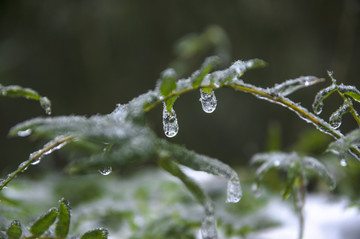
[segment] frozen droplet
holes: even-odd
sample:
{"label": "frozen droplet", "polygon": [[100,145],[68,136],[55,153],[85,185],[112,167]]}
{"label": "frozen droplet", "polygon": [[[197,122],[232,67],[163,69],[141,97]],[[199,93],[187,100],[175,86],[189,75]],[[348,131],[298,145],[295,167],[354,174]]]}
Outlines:
{"label": "frozen droplet", "polygon": [[16,132],[18,133],[16,134],[20,137],[25,137],[31,135],[32,131],[31,129],[27,129],[25,130]]}
{"label": "frozen droplet", "polygon": [[323,100],[327,98],[327,97],[335,91],[336,91],[337,87],[335,84],[330,85],[330,86],[319,91],[316,95],[313,103],[312,106],[314,113],[318,115],[322,112],[323,106],[324,105]]}
{"label": "frozen droplet", "polygon": [[4,179],[0,179],[0,188],[4,188],[7,186],[3,186],[6,184],[6,180]]}
{"label": "frozen droplet", "polygon": [[25,172],[27,170],[29,165],[28,166],[28,161],[25,161],[21,163],[18,167],[19,170],[20,168],[22,172]]}
{"label": "frozen droplet", "polygon": [[348,165],[347,160],[343,158],[343,159],[340,160],[340,165],[343,167],[347,167]]}
{"label": "frozen droplet", "polygon": [[203,220],[201,230],[202,239],[216,239],[217,237],[216,223],[214,215],[207,215],[205,219]]}
{"label": "frozen droplet", "polygon": [[330,126],[331,124],[332,128],[337,129],[341,126],[342,122],[341,118],[339,117],[331,117],[330,120]]}
{"label": "frozen droplet", "polygon": [[100,174],[104,175],[105,176],[109,175],[112,171],[112,167],[110,166],[108,166],[103,168],[99,170],[98,170]]}
{"label": "frozen droplet", "polygon": [[344,104],[331,115],[329,119],[330,125],[335,129],[339,128],[341,126],[342,122],[342,117],[345,113],[349,112],[351,108],[349,104],[345,102]]}
{"label": "frozen droplet", "polygon": [[46,114],[51,115],[51,104],[50,100],[46,97],[41,97],[40,101],[41,107],[45,110]]}
{"label": "frozen droplet", "polygon": [[[63,141],[69,136],[65,136],[61,135],[56,137],[55,138],[44,145],[43,149],[39,150],[40,151],[45,151],[41,154],[46,155],[48,155],[54,152],[55,151],[60,149],[64,147],[69,141],[70,140],[67,140]],[[46,149],[48,150],[43,150]]]}
{"label": "frozen droplet", "polygon": [[38,158],[34,160],[31,164],[32,165],[36,165],[40,163],[42,158],[43,157],[38,157]]}
{"label": "frozen droplet", "polygon": [[45,144],[43,148],[34,152],[29,155],[29,161],[31,161],[30,165],[35,165],[39,164],[41,160],[45,155],[49,155],[50,154],[56,150],[58,150],[65,146],[68,142],[69,141],[60,142],[67,138],[64,136],[59,136],[57,137],[46,144]]}
{"label": "frozen droplet", "polygon": [[202,107],[203,111],[207,113],[211,113],[215,111],[217,104],[217,100],[214,91],[210,90],[212,91],[209,93],[205,93],[201,88],[200,91],[200,100]]}
{"label": "frozen droplet", "polygon": [[226,202],[229,203],[235,203],[239,202],[242,196],[242,191],[240,183],[241,182],[237,179],[231,179],[233,180],[229,180],[227,186],[227,198]]}
{"label": "frozen droplet", "polygon": [[179,130],[179,127],[175,112],[173,108],[171,110],[171,115],[166,108],[166,104],[164,102],[163,104],[163,129],[166,136],[170,138],[176,136]]}
{"label": "frozen droplet", "polygon": [[313,109],[314,113],[318,115],[322,113],[320,112],[322,112],[324,103],[322,102],[317,103],[319,104],[313,104]]}

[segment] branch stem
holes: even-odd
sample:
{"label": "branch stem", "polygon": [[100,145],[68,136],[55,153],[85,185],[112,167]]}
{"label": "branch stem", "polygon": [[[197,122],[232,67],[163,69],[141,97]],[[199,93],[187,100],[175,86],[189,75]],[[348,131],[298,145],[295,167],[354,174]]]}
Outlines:
{"label": "branch stem", "polygon": [[18,174],[26,170],[31,164],[37,160],[47,152],[54,149],[60,145],[64,143],[66,143],[72,140],[74,138],[71,136],[67,136],[62,138],[61,138],[53,143],[50,144],[38,151],[34,154],[29,157],[29,159],[20,164],[16,170],[9,174],[5,180],[1,181],[0,182],[0,191],[5,187],[6,187],[8,183],[14,179]]}

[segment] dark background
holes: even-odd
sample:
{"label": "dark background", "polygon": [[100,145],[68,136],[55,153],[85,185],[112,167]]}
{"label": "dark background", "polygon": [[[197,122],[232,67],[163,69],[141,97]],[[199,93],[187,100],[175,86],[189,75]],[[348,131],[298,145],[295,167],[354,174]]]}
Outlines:
{"label": "dark background", "polygon": [[[200,34],[211,26],[217,26],[228,34],[230,61],[260,58],[269,63],[268,67],[246,73],[243,80],[262,87],[269,87],[284,80],[304,75],[314,75],[327,78],[327,82],[295,93],[291,98],[310,109],[315,93],[330,83],[326,70],[332,70],[340,83],[358,85],[360,54],[360,3],[355,0],[274,0],[202,1],[186,0],[160,1],[88,0],[84,1],[64,0],[1,0],[0,5],[0,83],[4,85],[14,84],[32,88],[51,99],[54,116],[76,114],[81,115],[106,114],[112,111],[117,103],[124,103],[154,87],[160,73],[179,57],[174,48],[177,41],[188,34]],[[197,151],[233,164],[247,163],[252,154],[265,150],[268,131],[276,124],[281,129],[282,149],[287,151],[307,131],[314,127],[297,118],[295,114],[276,105],[261,101],[252,96],[227,89],[217,90],[218,108],[210,116],[201,110],[198,91],[184,95],[174,104],[180,126],[179,135],[170,140]],[[46,116],[37,102],[0,97],[0,173],[10,172],[20,162],[26,159],[30,153],[40,147],[39,142],[31,142],[26,139],[11,139],[7,137],[8,130],[17,123],[38,116]],[[149,113],[149,121],[152,128],[162,137],[161,108]],[[335,97],[327,101],[334,104],[326,107],[324,117],[338,107],[339,100]],[[345,131],[355,126],[350,117],[346,117]],[[199,67],[203,58],[191,61],[192,70]],[[185,78],[191,72],[185,72]]]}

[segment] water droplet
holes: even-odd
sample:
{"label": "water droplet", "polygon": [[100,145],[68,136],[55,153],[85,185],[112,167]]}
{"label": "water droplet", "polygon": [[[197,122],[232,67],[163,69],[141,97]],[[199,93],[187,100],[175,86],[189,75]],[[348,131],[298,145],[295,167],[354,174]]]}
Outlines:
{"label": "water droplet", "polygon": [[281,163],[280,160],[275,160],[273,163],[273,164],[275,167],[279,167]]}
{"label": "water droplet", "polygon": [[332,118],[330,119],[330,123],[332,127],[332,128],[337,129],[341,126],[342,123],[341,118],[337,117],[338,118]]}
{"label": "water droplet", "polygon": [[340,165],[343,167],[347,167],[348,165],[347,160],[343,158],[343,159],[340,160]]}
{"label": "water droplet", "polygon": [[46,97],[41,97],[40,102],[41,107],[45,110],[46,114],[51,115],[51,104],[50,100]]}
{"label": "water droplet", "polygon": [[314,113],[318,115],[321,114],[321,113],[323,109],[323,104],[324,106],[323,102],[321,102],[315,105],[314,103],[313,108]]}
{"label": "water droplet", "polygon": [[27,129],[25,130],[16,132],[18,133],[16,134],[20,137],[25,137],[31,135],[32,131],[31,129]]}
{"label": "water droplet", "polygon": [[207,113],[213,113],[217,106],[217,100],[214,91],[209,92],[211,93],[205,93],[201,88],[200,90],[200,100],[202,107],[203,111]]}
{"label": "water droplet", "polygon": [[242,191],[240,183],[241,182],[237,179],[231,179],[233,180],[229,180],[227,186],[227,198],[226,202],[229,203],[235,203],[239,202],[242,196]]}
{"label": "water droplet", "polygon": [[322,111],[324,105],[323,100],[325,99],[338,88],[337,87],[335,84],[333,84],[328,87],[321,90],[316,94],[314,101],[312,105],[313,110],[315,114],[319,115]]}
{"label": "water droplet", "polygon": [[112,167],[110,166],[106,166],[108,167],[104,167],[103,169],[98,170],[100,174],[104,175],[105,176],[109,175],[112,171]]}
{"label": "water droplet", "polygon": [[163,102],[163,129],[166,136],[170,138],[176,136],[179,130],[178,122],[176,116],[176,114],[173,108],[171,110],[171,114],[167,111],[165,102],[164,104]]}
{"label": "water droplet", "polygon": [[216,239],[217,237],[216,223],[214,215],[207,215],[205,219],[203,220],[201,230],[202,239]]}
{"label": "water droplet", "polygon": [[5,187],[7,186],[4,186],[4,185],[6,181],[5,179],[0,179],[0,187],[6,188]]}
{"label": "water droplet", "polygon": [[43,157],[39,157],[30,164],[32,165],[36,165],[40,163],[42,158]]}
{"label": "water droplet", "polygon": [[341,126],[342,122],[342,116],[346,113],[350,111],[350,109],[351,109],[349,104],[345,102],[344,104],[331,115],[329,119],[330,125],[335,129],[339,128]]}
{"label": "water droplet", "polygon": [[27,166],[28,161],[25,161],[21,163],[18,167],[18,169],[24,168],[22,170],[22,172],[25,172],[28,168],[28,164]]}

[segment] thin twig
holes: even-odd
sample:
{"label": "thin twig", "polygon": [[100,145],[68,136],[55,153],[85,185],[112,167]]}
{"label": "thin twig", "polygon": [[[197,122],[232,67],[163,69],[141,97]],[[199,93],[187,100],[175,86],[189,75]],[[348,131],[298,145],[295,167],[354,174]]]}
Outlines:
{"label": "thin twig", "polygon": [[61,138],[53,143],[48,145],[29,157],[29,159],[21,163],[16,170],[9,174],[6,179],[0,182],[0,191],[11,181],[20,173],[26,170],[31,164],[37,160],[47,152],[51,150],[64,143],[71,141],[74,138],[71,136],[67,136],[62,138]]}

